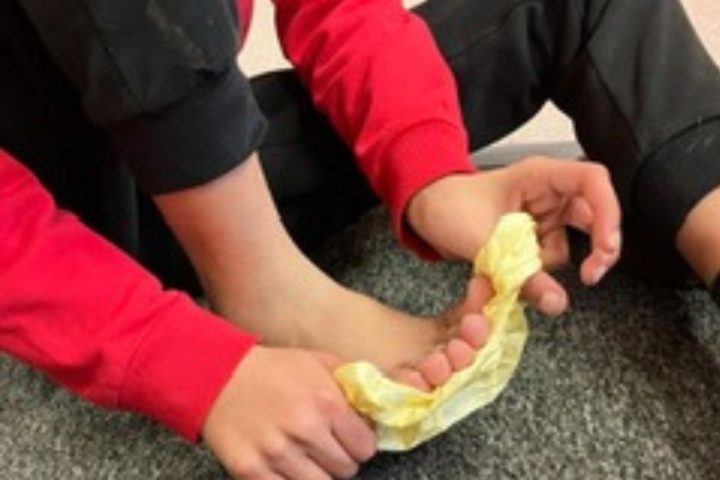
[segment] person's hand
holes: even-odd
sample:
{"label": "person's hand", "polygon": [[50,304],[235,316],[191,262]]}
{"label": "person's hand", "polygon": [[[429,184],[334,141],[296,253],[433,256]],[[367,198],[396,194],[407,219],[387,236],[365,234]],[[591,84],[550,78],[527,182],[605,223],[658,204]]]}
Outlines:
{"label": "person's hand", "polygon": [[[412,198],[407,211],[407,221],[417,234],[445,258],[472,261],[491,233],[501,215],[515,211],[525,211],[533,216],[538,223],[538,231],[544,268],[549,271],[568,262],[569,250],[565,227],[572,226],[590,234],[593,249],[581,266],[581,280],[588,285],[595,285],[617,261],[621,252],[620,209],[606,169],[595,163],[537,157],[528,159],[498,170],[448,176],[427,186]],[[555,315],[562,313],[568,306],[567,294],[563,287],[544,270],[527,281],[523,291],[523,298],[545,313]]]}
{"label": "person's hand", "polygon": [[258,346],[253,348],[238,366],[211,409],[203,428],[203,437],[208,446],[233,477],[246,480],[275,479],[311,480],[352,477],[357,471],[359,464],[371,458],[376,450],[375,432],[349,406],[331,374],[338,362],[329,355],[294,349],[267,348]]}

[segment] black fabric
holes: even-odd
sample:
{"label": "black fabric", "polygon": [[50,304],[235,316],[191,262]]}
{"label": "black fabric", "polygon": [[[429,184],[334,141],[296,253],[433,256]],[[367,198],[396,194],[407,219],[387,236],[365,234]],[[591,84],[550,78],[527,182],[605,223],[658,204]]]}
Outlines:
{"label": "black fabric", "polygon": [[[646,224],[653,225],[663,238],[674,239],[687,214],[705,195],[720,185],[720,116],[709,120],[699,119],[697,123],[666,143],[649,158],[647,167],[639,176],[635,191],[635,198],[639,214],[643,217]],[[715,96],[720,98],[720,86]]]}
{"label": "black fabric", "polygon": [[[633,216],[649,214],[635,200],[645,191],[635,191],[640,170],[655,168],[647,162],[657,151],[683,133],[720,116],[720,73],[700,43],[679,2],[674,0],[582,0],[500,0],[477,2],[466,0],[429,0],[416,10],[428,23],[457,80],[460,99],[473,151],[509,133],[535,114],[547,100],[553,100],[573,121],[579,139],[588,157],[609,167],[626,213]],[[679,167],[698,172],[705,166],[702,160],[695,166],[687,157],[674,163]]]}
{"label": "black fabric", "polygon": [[60,205],[79,214],[84,221],[132,254],[137,254],[138,248],[134,203],[135,191],[131,178],[124,166],[116,161],[108,145],[107,137],[101,129],[88,121],[82,108],[79,95],[56,66],[17,2],[0,2],[0,147],[10,152],[32,169],[52,192]]}
{"label": "black fabric", "polygon": [[127,0],[120,2],[109,0],[59,0],[52,2],[37,0],[16,0],[24,9],[56,63],[82,95],[83,103],[89,118],[101,125],[117,123],[151,111],[157,111],[175,103],[193,91],[200,83],[226,72],[233,63],[238,42],[233,0],[214,0],[200,3],[190,0]]}
{"label": "black fabric", "polygon": [[156,113],[141,115],[106,129],[115,154],[129,166],[139,186],[146,192],[152,194],[166,193],[200,185],[217,178],[244,161],[260,144],[266,122],[262,117],[249,88],[238,70],[234,68],[224,74],[195,88],[194,92],[181,102]]}
{"label": "black fabric", "polygon": [[379,202],[354,160],[353,154],[334,131],[327,119],[314,108],[310,97],[295,74],[289,70],[261,76],[251,81],[253,91],[264,114],[269,120],[269,128],[259,151],[261,163],[271,191],[285,224],[293,238],[308,255],[331,235],[346,227]]}
{"label": "black fabric", "polygon": [[[93,123],[106,129],[120,158],[128,164],[140,186],[148,193],[161,193],[195,186],[217,177],[241,163],[259,144],[265,123],[252,98],[247,81],[237,67],[235,58],[238,44],[237,16],[234,0],[216,0],[201,2],[190,0],[61,0],[49,2],[41,0],[8,0],[4,9],[12,8],[16,2],[22,7],[57,67],[77,90],[85,113]],[[16,12],[12,17],[3,18],[3,25],[10,32],[17,31],[12,21],[19,16]]]}
{"label": "black fabric", "polygon": [[710,293],[714,301],[720,306],[720,275],[715,281],[713,285],[711,285],[710,289]]}
{"label": "black fabric", "polygon": [[[718,70],[703,50],[676,0],[483,0],[430,0],[415,10],[429,26],[457,81],[464,119],[475,150],[507,134],[529,119],[550,98],[572,117],[581,142],[591,158],[608,166],[621,198],[626,220],[625,231],[638,235],[635,250],[646,255],[646,265],[684,265],[672,246],[672,229],[665,220],[682,218],[692,202],[718,181],[714,167],[719,156],[708,138],[719,133],[713,120],[720,110]],[[146,195],[138,194],[123,163],[116,158],[122,142],[88,119],[82,90],[68,80],[15,1],[0,2],[0,144],[32,167],[52,190],[62,205],[79,212],[85,221],[137,257],[171,285],[190,289],[198,287],[191,268]],[[258,151],[272,191],[288,229],[304,247],[310,250],[377,202],[353,162],[351,152],[342,144],[325,118],[315,111],[308,96],[292,73],[271,74],[252,81],[252,91],[270,126]],[[153,175],[161,182],[176,175],[193,178],[152,141]],[[218,73],[185,99],[197,109],[204,109],[201,97],[218,89],[238,91],[224,83],[243,82]],[[150,114],[130,120],[127,138],[159,135],[167,139]],[[202,158],[199,173],[228,168],[221,153]],[[183,127],[182,115],[174,116],[175,103],[156,113],[159,120]],[[179,139],[178,146],[187,149],[196,132],[187,128],[187,139]],[[216,110],[208,104],[208,115],[233,115],[219,105]],[[232,153],[233,145],[218,141],[218,149]],[[237,123],[247,112],[239,110],[231,123]],[[252,131],[252,119],[240,128]],[[663,203],[652,204],[661,191]],[[699,181],[674,181],[675,176]],[[144,178],[136,165],[133,175]],[[678,158],[676,151],[689,153]]]}
{"label": "black fabric", "polygon": [[418,7],[418,13],[425,18],[454,73],[473,151],[506,135],[533,116],[549,99],[572,118],[577,136],[589,158],[608,166],[623,208],[627,246],[623,263],[653,279],[685,278],[687,267],[674,247],[675,234],[691,207],[720,182],[720,111],[720,74],[696,36],[678,0],[497,0],[480,2],[467,0],[431,0]]}

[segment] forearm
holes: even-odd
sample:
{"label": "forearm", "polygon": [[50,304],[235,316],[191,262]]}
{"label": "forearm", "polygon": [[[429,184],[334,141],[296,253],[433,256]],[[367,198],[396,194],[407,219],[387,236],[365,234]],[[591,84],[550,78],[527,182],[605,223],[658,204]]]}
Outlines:
{"label": "forearm", "polygon": [[295,0],[275,0],[279,30],[285,51],[309,89],[318,108],[327,114],[347,143],[353,147],[360,166],[376,192],[390,208],[395,227],[401,239],[427,257],[433,253],[408,230],[404,218],[407,203],[412,195],[428,184],[451,173],[472,171],[454,80],[439,52],[427,27],[420,19],[405,9],[399,0],[321,0],[310,2]]}
{"label": "forearm", "polygon": [[73,216],[56,208],[50,196],[28,170],[0,151],[0,292],[0,349],[38,368],[54,380],[87,399],[107,407],[133,410],[155,418],[190,439],[196,438],[207,410],[239,360],[252,344],[253,339],[199,308],[186,295],[162,290],[158,282],[122,252],[86,228]]}
{"label": "forearm", "polygon": [[254,284],[265,278],[272,278],[273,274],[256,275],[256,265],[261,265],[266,269],[292,267],[277,261],[279,257],[293,259],[298,255],[286,255],[288,251],[296,252],[296,248],[284,229],[268,188],[256,154],[253,154],[241,165],[215,180],[197,187],[154,197],[167,222],[191,259],[211,301],[217,301],[228,292],[238,293],[247,290],[249,285],[253,285],[253,291],[275,291],[274,285],[263,286]]}

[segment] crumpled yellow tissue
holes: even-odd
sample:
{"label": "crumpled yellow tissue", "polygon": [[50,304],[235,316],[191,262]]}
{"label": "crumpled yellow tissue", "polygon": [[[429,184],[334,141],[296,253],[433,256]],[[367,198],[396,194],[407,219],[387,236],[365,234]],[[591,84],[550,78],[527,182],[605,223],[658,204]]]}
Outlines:
{"label": "crumpled yellow tissue", "polygon": [[541,268],[534,222],[528,214],[512,213],[502,217],[488,242],[478,255],[474,265],[474,274],[483,273],[491,279],[495,293],[483,311],[492,329],[486,344],[478,353],[470,366],[454,374],[447,383],[431,392],[423,392],[391,380],[371,363],[363,361],[347,364],[335,370],[335,376],[349,401],[355,409],[374,421],[380,450],[393,451],[408,450],[441,433],[476,410],[492,402],[506,386],[519,363],[528,332],[523,303],[519,299],[519,291],[526,279]]}

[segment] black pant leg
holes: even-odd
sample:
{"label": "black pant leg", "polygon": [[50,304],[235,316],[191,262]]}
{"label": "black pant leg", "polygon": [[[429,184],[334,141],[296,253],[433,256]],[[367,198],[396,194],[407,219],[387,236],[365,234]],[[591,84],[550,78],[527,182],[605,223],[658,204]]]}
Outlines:
{"label": "black pant leg", "polygon": [[700,42],[678,0],[586,1],[583,9],[572,2],[576,16],[589,20],[587,46],[573,63],[555,95],[555,100],[573,118],[579,138],[590,157],[606,164],[610,169],[626,212],[632,222],[647,229],[668,245],[673,245],[676,234],[688,212],[704,196],[720,182],[720,72]]}
{"label": "black pant leg", "polygon": [[471,150],[477,150],[513,131],[533,116],[551,96],[554,72],[558,70],[561,52],[556,52],[559,17],[559,2],[530,0],[428,0],[414,10],[428,25],[441,52],[452,71],[456,82],[465,125],[469,133]]}
{"label": "black pant leg", "polygon": [[379,202],[357,165],[349,147],[344,144],[327,119],[314,108],[311,98],[293,71],[281,71],[260,76],[251,80],[254,95],[269,124],[266,136],[259,150],[260,160],[270,188],[284,223],[293,238],[303,250],[310,254],[328,237],[354,222],[364,213]]}
{"label": "black pant leg", "polygon": [[549,97],[573,120],[577,136],[589,158],[607,165],[623,207],[628,257],[650,276],[684,274],[686,267],[674,248],[674,236],[687,212],[700,198],[720,182],[720,78],[718,70],[701,45],[678,0],[429,0],[416,10],[426,20],[457,81],[460,100],[474,150],[505,135],[531,117]]}
{"label": "black pant leg", "polygon": [[103,134],[85,119],[77,93],[68,84],[47,53],[27,18],[16,2],[0,2],[0,146],[14,155],[34,172],[52,192],[60,205],[76,212],[88,223],[99,228],[105,226],[100,182],[107,179],[102,173],[109,161],[109,150]]}
{"label": "black pant leg", "polygon": [[528,119],[550,98],[573,119],[578,138],[590,158],[608,166],[627,213],[637,212],[635,184],[650,157],[672,140],[702,125],[714,123],[720,116],[720,72],[700,43],[679,2],[674,0],[429,0],[415,10],[427,22],[456,79],[465,122],[470,134],[472,148],[476,149],[508,133]]}

